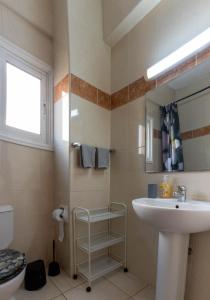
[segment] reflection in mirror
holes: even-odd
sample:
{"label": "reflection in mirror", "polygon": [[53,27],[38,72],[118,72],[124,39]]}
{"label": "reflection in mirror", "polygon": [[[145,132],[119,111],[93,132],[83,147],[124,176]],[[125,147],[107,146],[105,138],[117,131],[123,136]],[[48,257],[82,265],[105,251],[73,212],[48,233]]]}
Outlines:
{"label": "reflection in mirror", "polygon": [[210,170],[210,76],[210,61],[208,61],[181,75],[175,79],[160,87],[148,93],[146,97],[146,172],[174,172],[193,171]]}

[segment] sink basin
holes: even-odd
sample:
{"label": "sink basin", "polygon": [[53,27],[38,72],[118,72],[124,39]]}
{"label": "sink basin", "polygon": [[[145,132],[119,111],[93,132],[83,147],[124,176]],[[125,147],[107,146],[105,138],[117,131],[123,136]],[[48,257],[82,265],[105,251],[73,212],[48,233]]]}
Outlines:
{"label": "sink basin", "polygon": [[193,233],[205,231],[210,230],[210,203],[206,202],[200,201],[187,200],[186,202],[179,202],[175,199],[162,199],[158,198],[154,199],[148,198],[143,198],[139,199],[136,199],[132,202],[134,210],[139,217],[146,222],[155,227],[160,231],[164,232],[185,233]]}
{"label": "sink basin", "polygon": [[187,266],[187,262],[189,242],[189,234],[199,232],[210,230],[210,203],[206,202],[189,200],[185,202],[179,202],[175,199],[163,199],[157,198],[153,199],[149,198],[134,199],[132,203],[134,210],[140,219],[153,226],[159,231],[158,254],[157,270],[156,289],[156,293],[155,300],[184,300]]}

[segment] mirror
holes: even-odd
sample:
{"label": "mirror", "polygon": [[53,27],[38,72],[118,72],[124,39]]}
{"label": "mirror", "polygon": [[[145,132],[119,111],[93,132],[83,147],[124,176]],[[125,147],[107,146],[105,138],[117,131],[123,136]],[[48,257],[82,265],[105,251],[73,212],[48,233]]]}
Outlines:
{"label": "mirror", "polygon": [[195,171],[210,170],[210,60],[181,75],[175,79],[156,89],[147,93],[146,98],[146,172],[172,172]]}

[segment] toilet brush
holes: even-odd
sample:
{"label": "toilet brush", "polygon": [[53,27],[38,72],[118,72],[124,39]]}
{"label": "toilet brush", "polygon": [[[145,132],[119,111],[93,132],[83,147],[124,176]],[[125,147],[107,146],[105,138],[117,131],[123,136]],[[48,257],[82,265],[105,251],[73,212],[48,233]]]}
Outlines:
{"label": "toilet brush", "polygon": [[60,268],[59,263],[55,261],[55,240],[53,240],[53,261],[49,264],[48,275],[51,276],[55,276],[59,274],[60,274]]}

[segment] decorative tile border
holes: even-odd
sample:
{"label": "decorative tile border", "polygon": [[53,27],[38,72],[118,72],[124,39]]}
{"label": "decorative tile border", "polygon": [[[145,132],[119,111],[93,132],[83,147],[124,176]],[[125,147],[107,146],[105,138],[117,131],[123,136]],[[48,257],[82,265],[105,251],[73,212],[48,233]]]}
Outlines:
{"label": "decorative tile border", "polygon": [[[99,106],[109,110],[111,109],[111,96],[108,94],[97,88],[85,81],[81,79],[73,74],[69,75],[67,75],[55,86],[54,93],[54,102],[55,102],[62,98],[62,93],[63,91],[68,92],[70,91],[76,95],[80,96],[80,97],[93,103]],[[71,85],[70,87],[69,89],[69,85]]]}
{"label": "decorative tile border", "polygon": [[111,108],[114,109],[138,98],[145,95],[149,91],[154,89],[174,79],[183,73],[202,63],[210,58],[210,46],[188,59],[162,75],[155,80],[151,81],[147,81],[142,77],[116,92],[111,95]]}
{"label": "decorative tile border", "polygon": [[209,135],[210,135],[210,125],[203,127],[193,130],[182,133],[182,140],[194,139],[195,138],[204,136]]}
{"label": "decorative tile border", "polygon": [[[206,126],[192,130],[181,133],[181,136],[183,141],[196,138],[198,137],[207,136],[205,135],[210,135],[210,125]],[[157,129],[153,129],[153,138],[161,139],[161,131]]]}
{"label": "decorative tile border", "polygon": [[97,104],[97,88],[93,86],[87,82],[72,74],[71,75],[71,92],[87,100],[96,104]]}
{"label": "decorative tile border", "polygon": [[54,102],[55,102],[59,101],[62,97],[63,96],[62,94],[63,92],[68,93],[69,93],[69,75],[66,75],[54,88]]}
{"label": "decorative tile border", "polygon": [[[54,93],[54,102],[58,101],[62,96],[62,91],[67,92],[71,91],[73,93],[95,104],[108,110],[114,109],[137,99],[145,95],[149,91],[154,89],[174,79],[183,73],[202,63],[210,58],[210,46],[195,55],[180,64],[162,75],[155,80],[151,81],[146,81],[143,76],[140,78],[111,95],[106,93],[94,86],[78,77],[73,74],[67,75],[56,85]],[[186,137],[189,134],[185,133]]]}

